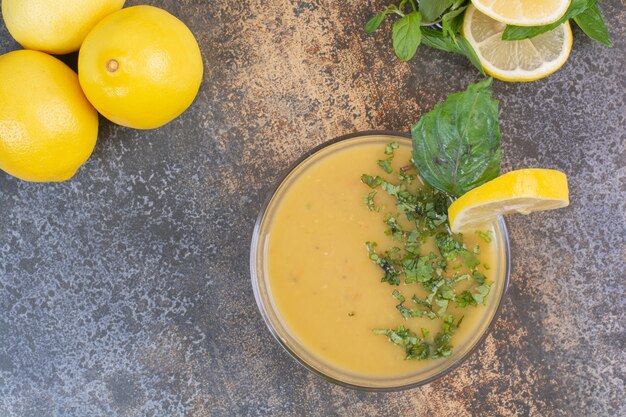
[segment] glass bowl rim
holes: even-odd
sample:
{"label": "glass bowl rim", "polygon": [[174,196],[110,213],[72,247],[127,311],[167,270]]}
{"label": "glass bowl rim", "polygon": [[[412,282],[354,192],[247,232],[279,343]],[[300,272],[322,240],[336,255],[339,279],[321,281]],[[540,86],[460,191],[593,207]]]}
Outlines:
{"label": "glass bowl rim", "polygon": [[349,383],[330,376],[309,364],[305,361],[287,345],[278,333],[268,315],[260,291],[256,260],[259,247],[260,229],[273,197],[290,174],[299,166],[310,157],[325,148],[350,139],[369,136],[393,136],[408,139],[412,138],[410,134],[386,130],[367,130],[342,135],[319,144],[305,152],[292,163],[284,169],[275,181],[262,205],[254,226],[251,242],[249,263],[251,280],[254,295],[258,310],[266,326],[275,340],[297,363],[322,379],[343,387],[366,392],[397,392],[426,385],[450,373],[462,364],[478,350],[492,330],[501,313],[503,302],[507,293],[510,280],[511,258],[509,237],[507,228],[503,217],[499,215],[498,222],[502,237],[504,255],[504,279],[502,293],[491,319],[482,335],[478,338],[472,347],[448,367],[425,379],[408,384],[388,387],[370,387]]}

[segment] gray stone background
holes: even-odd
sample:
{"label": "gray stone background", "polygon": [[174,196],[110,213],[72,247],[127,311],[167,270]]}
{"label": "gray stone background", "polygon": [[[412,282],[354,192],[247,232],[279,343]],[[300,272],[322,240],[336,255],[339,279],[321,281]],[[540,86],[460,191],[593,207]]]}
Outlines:
{"label": "gray stone background", "polygon": [[[255,218],[265,197],[283,169],[309,148],[341,134],[374,128],[406,131],[425,111],[481,77],[463,58],[423,48],[409,65],[396,60],[390,47],[389,27],[370,37],[363,32],[364,23],[385,1],[167,0],[144,2],[165,8],[186,22],[197,37],[204,56],[205,77],[195,104],[181,117],[157,131],[139,131],[115,126],[102,118],[98,143],[92,157],[72,180],[61,184],[31,184],[0,174],[0,416],[225,416],[238,415],[325,416],[626,416],[624,381],[625,374],[626,168],[626,14],[621,0],[601,1],[615,45],[611,50],[591,41],[576,29],[572,55],[562,70],[546,79],[528,84],[494,83],[495,96],[500,99],[504,171],[525,167],[546,167],[564,170],[569,177],[572,206],[564,210],[508,219],[514,258],[511,284],[500,319],[482,347],[465,364],[439,381],[417,389],[389,394],[358,392],[330,385],[301,368],[274,342],[257,312],[248,275],[249,242]],[[1,23],[0,54],[19,48]]]}

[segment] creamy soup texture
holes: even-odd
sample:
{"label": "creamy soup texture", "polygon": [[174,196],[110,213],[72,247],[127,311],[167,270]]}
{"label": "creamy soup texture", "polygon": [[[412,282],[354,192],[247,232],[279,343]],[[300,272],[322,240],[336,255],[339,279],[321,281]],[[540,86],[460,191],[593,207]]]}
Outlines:
{"label": "creamy soup texture", "polygon": [[[411,374],[432,366],[440,359],[405,360],[405,351],[392,343],[383,335],[375,335],[372,329],[395,328],[402,324],[419,334],[424,327],[433,335],[441,329],[441,319],[431,320],[425,317],[404,319],[396,308],[398,301],[391,294],[397,288],[409,301],[414,293],[422,297],[427,293],[417,284],[393,286],[381,282],[382,270],[368,258],[366,241],[376,241],[381,250],[397,245],[385,232],[384,213],[395,212],[395,200],[380,190],[375,198],[376,204],[386,208],[378,212],[369,211],[362,198],[371,190],[359,180],[364,172],[392,179],[377,166],[377,160],[386,158],[381,143],[365,143],[335,150],[309,166],[293,180],[279,202],[271,220],[265,254],[269,286],[274,305],[290,333],[311,352],[330,366],[355,374],[379,377],[391,377]],[[490,244],[475,234],[468,234],[463,238],[467,249],[480,245],[480,270],[494,285],[485,303],[492,303],[492,295],[502,280],[495,275],[498,268],[495,238]],[[465,316],[453,339],[455,349],[473,338],[486,320],[486,306],[470,307],[457,311],[453,306],[449,309],[456,317]],[[393,165],[396,170],[409,163],[411,151],[407,140],[396,150]],[[438,250],[430,240],[421,248],[426,253]],[[467,283],[460,282],[457,291],[461,291]]]}

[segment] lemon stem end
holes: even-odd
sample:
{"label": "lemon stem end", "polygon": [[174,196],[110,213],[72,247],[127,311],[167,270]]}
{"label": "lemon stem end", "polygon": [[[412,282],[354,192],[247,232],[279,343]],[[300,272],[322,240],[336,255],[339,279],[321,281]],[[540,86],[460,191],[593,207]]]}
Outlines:
{"label": "lemon stem end", "polygon": [[112,73],[117,71],[119,68],[119,63],[118,61],[114,59],[110,59],[106,64],[106,69],[107,71]]}

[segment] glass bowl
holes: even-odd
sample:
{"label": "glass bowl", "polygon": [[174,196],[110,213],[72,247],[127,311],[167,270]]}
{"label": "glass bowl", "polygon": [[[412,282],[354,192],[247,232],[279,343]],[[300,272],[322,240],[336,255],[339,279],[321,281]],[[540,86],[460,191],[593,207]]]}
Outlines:
{"label": "glass bowl", "polygon": [[327,142],[309,151],[291,166],[280,180],[265,203],[256,222],[251,243],[250,267],[253,290],[259,310],[270,332],[285,350],[299,363],[320,377],[342,386],[369,391],[389,391],[406,389],[426,384],[446,374],[458,366],[474,352],[482,342],[495,322],[499,312],[501,303],[508,286],[510,271],[510,253],[506,225],[501,217],[494,223],[496,254],[499,260],[495,279],[489,295],[490,300],[484,308],[488,309],[476,332],[461,345],[456,344],[453,354],[449,357],[431,360],[432,365],[413,374],[391,377],[375,377],[349,372],[330,364],[309,351],[290,330],[282,319],[273,299],[266,264],[266,252],[269,239],[268,231],[274,214],[282,199],[292,183],[315,162],[334,152],[366,143],[380,143],[382,147],[389,142],[410,143],[410,136],[393,132],[379,131],[368,131],[343,136]]}

